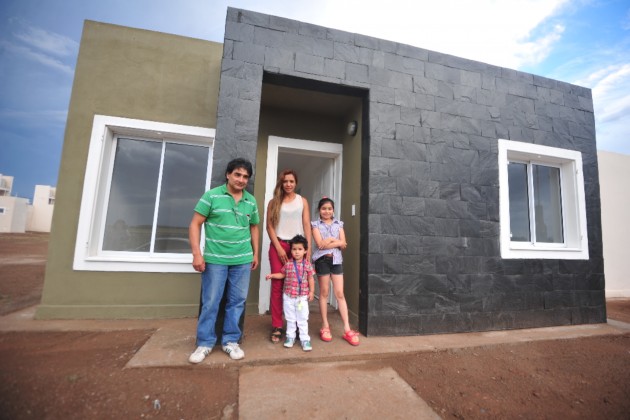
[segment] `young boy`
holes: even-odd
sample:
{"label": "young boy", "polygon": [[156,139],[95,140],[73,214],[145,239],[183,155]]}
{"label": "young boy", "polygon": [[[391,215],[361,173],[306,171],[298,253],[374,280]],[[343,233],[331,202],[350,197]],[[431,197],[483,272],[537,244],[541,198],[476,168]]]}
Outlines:
{"label": "young boy", "polygon": [[283,347],[290,348],[294,346],[296,335],[296,323],[299,330],[301,344],[303,351],[311,351],[312,348],[308,332],[309,302],[314,300],[314,270],[310,262],[304,258],[308,249],[308,241],[303,235],[296,235],[290,241],[291,259],[283,266],[280,273],[268,274],[265,279],[284,279],[283,296],[283,310],[287,322],[286,339]]}

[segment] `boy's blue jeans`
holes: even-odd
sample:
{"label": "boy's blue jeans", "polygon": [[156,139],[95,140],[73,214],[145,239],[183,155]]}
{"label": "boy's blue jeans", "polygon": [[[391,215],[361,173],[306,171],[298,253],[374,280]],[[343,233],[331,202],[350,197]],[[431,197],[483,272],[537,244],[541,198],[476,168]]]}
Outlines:
{"label": "boy's blue jeans", "polygon": [[203,346],[212,347],[216,344],[217,338],[215,327],[219,306],[224,293],[224,289],[227,287],[225,315],[222,338],[222,345],[232,342],[237,343],[242,335],[239,326],[239,320],[244,310],[249,286],[251,267],[251,263],[230,266],[206,263],[205,271],[201,274],[202,280],[202,306],[197,325],[197,346]]}

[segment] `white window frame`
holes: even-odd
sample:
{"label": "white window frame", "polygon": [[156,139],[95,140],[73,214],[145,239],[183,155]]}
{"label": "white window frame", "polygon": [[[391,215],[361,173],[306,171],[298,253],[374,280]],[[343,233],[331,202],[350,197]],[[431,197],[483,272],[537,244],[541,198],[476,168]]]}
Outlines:
{"label": "white window frame", "polygon": [[[501,257],[507,259],[589,259],[585,196],[581,153],[576,151],[508,140],[498,139],[498,153],[500,213],[500,237]],[[560,168],[562,213],[563,217],[563,229],[564,243],[523,242],[511,240],[508,173],[508,165],[510,161],[524,163],[529,163]]]}
{"label": "white window frame", "polygon": [[118,136],[125,136],[155,140],[210,146],[205,188],[209,189],[212,167],[212,158],[215,129],[101,115],[95,115],[91,135],[83,187],[73,265],[73,270],[102,271],[160,272],[190,273],[195,272],[192,266],[192,254],[135,253],[129,252],[106,252],[100,251],[113,162],[113,151],[114,139]]}

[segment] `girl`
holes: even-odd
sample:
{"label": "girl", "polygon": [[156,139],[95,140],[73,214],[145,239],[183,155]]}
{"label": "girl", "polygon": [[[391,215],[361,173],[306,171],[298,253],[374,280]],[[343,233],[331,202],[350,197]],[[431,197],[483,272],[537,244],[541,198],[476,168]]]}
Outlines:
{"label": "girl", "polygon": [[[310,260],[310,240],[311,236],[310,213],[307,200],[296,193],[298,181],[297,173],[289,168],[280,172],[274,191],[273,197],[268,204],[267,213],[267,232],[271,242],[269,252],[271,274],[279,273],[289,259],[287,255],[290,251],[289,240],[299,233],[308,239],[306,260]],[[273,343],[279,343],[281,339],[283,323],[282,315],[283,301],[283,281],[279,279],[273,279],[271,284],[270,309],[272,320],[272,330],[270,338]]]}
{"label": "girl", "polygon": [[320,331],[320,339],[327,342],[332,340],[327,314],[327,308],[330,284],[329,280],[332,276],[333,290],[338,303],[339,310],[344,326],[344,339],[353,346],[359,345],[359,333],[350,328],[347,305],[343,289],[343,271],[341,250],[345,249],[347,245],[342,222],[334,218],[334,201],[324,196],[319,202],[318,206],[320,217],[318,221],[311,222],[313,238],[318,249],[313,253],[313,258],[320,288],[319,302],[322,319],[322,327]]}

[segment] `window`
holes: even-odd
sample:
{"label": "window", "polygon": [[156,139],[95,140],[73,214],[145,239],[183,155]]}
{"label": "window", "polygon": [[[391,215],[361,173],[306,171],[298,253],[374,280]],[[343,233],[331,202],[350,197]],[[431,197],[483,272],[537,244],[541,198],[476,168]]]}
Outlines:
{"label": "window", "polygon": [[586,217],[581,152],[506,140],[499,140],[499,177],[500,191],[501,253],[504,258],[588,259],[588,242],[586,230]]}
{"label": "window", "polygon": [[74,269],[107,271],[192,272],[190,247],[188,243],[188,227],[195,204],[209,186],[214,130],[210,129],[103,116],[95,116],[86,170],[75,252]]}
{"label": "window", "polygon": [[5,209],[4,207],[0,207],[0,214],[5,214]]}

